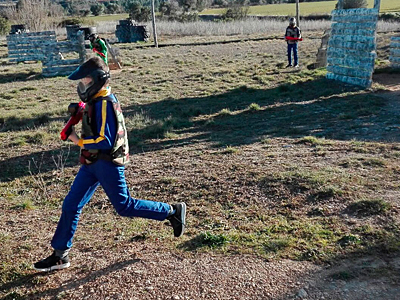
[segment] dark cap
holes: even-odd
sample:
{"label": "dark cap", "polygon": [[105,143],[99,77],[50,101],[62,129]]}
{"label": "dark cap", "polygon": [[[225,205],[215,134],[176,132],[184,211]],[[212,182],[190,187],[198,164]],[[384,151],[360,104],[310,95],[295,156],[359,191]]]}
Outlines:
{"label": "dark cap", "polygon": [[108,68],[105,64],[101,59],[97,57],[92,57],[94,58],[91,58],[81,65],[72,73],[68,76],[68,79],[73,80],[78,80],[86,77],[93,73],[96,70],[103,70],[108,73]]}

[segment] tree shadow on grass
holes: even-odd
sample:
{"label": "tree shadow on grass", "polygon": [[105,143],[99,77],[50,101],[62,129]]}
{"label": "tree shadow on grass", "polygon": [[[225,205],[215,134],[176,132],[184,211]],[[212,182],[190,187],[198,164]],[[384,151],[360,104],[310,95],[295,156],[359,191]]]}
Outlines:
{"label": "tree shadow on grass", "polygon": [[41,72],[31,71],[27,71],[29,72],[17,73],[8,73],[0,74],[0,83],[8,83],[18,81],[30,81],[37,80],[43,77]]}
{"label": "tree shadow on grass", "polygon": [[[12,293],[12,295],[3,297],[0,300],[19,299],[41,299],[45,297],[56,297],[59,293],[77,289],[79,286],[95,281],[99,277],[108,275],[114,272],[133,264],[140,262],[140,259],[131,259],[122,262],[118,262],[114,263],[103,269],[94,272],[90,272],[84,277],[80,279],[67,281],[63,286],[56,288],[49,289],[44,291],[39,291],[24,295],[23,296],[18,294]],[[40,273],[30,274],[0,286],[0,290],[5,291],[13,289],[17,289],[23,287],[29,290],[34,290],[36,285],[33,281],[37,278],[45,276],[48,277],[56,272],[51,272],[49,273]]]}
{"label": "tree shadow on grass", "polygon": [[[123,109],[128,123],[133,121],[137,123],[129,133],[129,140],[132,151],[150,151],[206,142],[215,147],[237,146],[255,143],[268,138],[281,137],[296,138],[310,135],[325,138],[342,140],[387,141],[389,131],[384,131],[391,123],[395,129],[399,116],[395,113],[384,109],[387,101],[372,94],[361,91],[355,87],[322,78],[317,80],[292,84],[286,84],[270,89],[251,89],[244,86],[222,94],[196,98],[170,99],[137,106],[130,106]],[[28,161],[38,157],[38,152],[0,161],[0,180],[7,181],[29,174]],[[15,120],[9,124],[3,124],[2,131],[16,131],[24,124],[49,122],[48,118],[39,116],[35,118]],[[57,167],[53,164],[45,164],[46,172]],[[389,137],[399,141],[400,133]],[[53,151],[47,151],[44,156],[51,157]]]}
{"label": "tree shadow on grass", "polygon": [[66,118],[53,117],[49,117],[47,113],[43,113],[31,118],[19,118],[14,116],[7,119],[0,117],[0,132],[15,132],[25,130],[47,124],[53,121],[61,120]]}
{"label": "tree shadow on grass", "polygon": [[26,155],[17,156],[12,158],[0,161],[0,182],[6,182],[13,181],[14,179],[54,170],[62,166],[57,166],[57,163],[63,164],[64,168],[76,166],[79,162],[78,157],[79,153],[79,149],[71,149],[71,152],[65,148],[51,150],[31,153]]}
{"label": "tree shadow on grass", "polygon": [[250,144],[271,137],[284,137],[295,138],[310,135],[332,139],[345,140],[358,139],[368,141],[385,141],[386,136],[381,134],[381,130],[391,122],[395,125],[398,115],[391,115],[383,109],[386,104],[386,100],[348,85],[325,79],[320,79],[312,81],[298,83],[292,85],[286,84],[270,89],[253,89],[242,87],[222,94],[196,98],[170,99],[137,106],[131,106],[124,109],[127,119],[137,119],[148,120],[129,133],[132,148],[136,146],[142,151],[151,151],[158,148],[166,148],[201,142],[210,142],[215,146],[220,147]]}
{"label": "tree shadow on grass", "polygon": [[[327,264],[313,272],[308,272],[296,278],[291,278],[295,282],[299,282],[299,286],[293,289],[287,294],[277,298],[277,300],[296,299],[305,298],[299,296],[299,292],[304,294],[304,290],[308,295],[306,298],[318,299],[320,295],[328,296],[329,299],[373,299],[380,299],[384,300],[397,299],[400,291],[400,287],[397,282],[400,282],[400,251],[388,251],[384,244],[372,246],[364,251],[355,251],[346,255],[336,257]],[[399,237],[397,237],[397,244],[399,241]]]}

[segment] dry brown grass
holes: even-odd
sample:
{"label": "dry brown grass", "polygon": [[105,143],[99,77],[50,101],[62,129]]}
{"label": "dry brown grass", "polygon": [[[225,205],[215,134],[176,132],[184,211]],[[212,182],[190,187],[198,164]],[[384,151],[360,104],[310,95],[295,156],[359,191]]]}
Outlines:
{"label": "dry brown grass", "polygon": [[[252,266],[266,266],[263,258],[279,264],[278,259],[323,262],[336,262],[344,257],[380,253],[397,254],[400,241],[399,224],[399,133],[397,99],[379,97],[386,86],[376,85],[365,91],[324,80],[324,70],[308,70],[304,67],[314,61],[319,40],[305,40],[301,46],[301,70],[293,71],[276,67],[285,63],[285,46],[281,40],[195,46],[180,46],[155,49],[126,44],[118,45],[124,65],[122,72],[113,74],[113,87],[123,106],[130,135],[132,162],[125,173],[133,196],[168,202],[186,201],[189,209],[187,234],[181,239],[173,239],[170,228],[162,223],[138,219],[124,219],[116,215],[101,188],[84,210],[72,253],[74,268],[46,276],[35,274],[30,265],[50,252],[49,243],[57,223],[62,201],[78,169],[77,150],[57,138],[64,121],[68,103],[76,100],[74,84],[65,78],[41,78],[39,64],[8,65],[3,46],[0,50],[2,65],[0,106],[4,108],[0,121],[0,221],[1,297],[12,298],[71,299],[116,297],[116,286],[120,285],[120,295],[140,299],[167,299],[169,294],[157,283],[160,269],[143,266],[152,290],[146,289],[135,270],[138,262],[155,263],[168,269],[168,257],[179,266],[180,260],[189,270],[185,276],[197,281],[196,269],[185,265],[208,260],[215,255],[221,261],[248,256]],[[288,261],[299,278],[316,265]],[[200,285],[187,290],[189,299],[208,298]],[[267,290],[256,286],[239,286],[239,295],[245,291],[259,291],[258,297],[268,297]],[[276,299],[290,293],[290,287],[275,286],[271,294]],[[219,295],[234,298],[235,291],[214,282]],[[360,214],[353,208],[361,203],[368,212]],[[141,287],[131,295],[128,290],[135,284]],[[185,293],[177,293],[178,299],[186,299]],[[174,280],[169,274],[164,280]],[[254,294],[247,299],[258,299]]]}

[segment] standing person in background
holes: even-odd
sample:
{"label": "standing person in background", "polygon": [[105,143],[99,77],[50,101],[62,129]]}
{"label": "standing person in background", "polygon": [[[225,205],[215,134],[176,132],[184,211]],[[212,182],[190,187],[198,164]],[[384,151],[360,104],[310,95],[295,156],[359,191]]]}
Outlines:
{"label": "standing person in background", "polygon": [[293,50],[294,65],[295,69],[299,67],[298,62],[298,41],[302,41],[301,35],[301,31],[299,27],[297,27],[296,20],[296,18],[292,17],[289,21],[289,25],[286,29],[285,35],[285,39],[287,43],[287,47],[288,63],[287,67],[292,67],[292,52]]}
{"label": "standing person in background", "polygon": [[103,39],[102,39],[95,33],[93,33],[89,35],[90,45],[91,50],[94,52],[108,65],[108,50],[106,44]]}

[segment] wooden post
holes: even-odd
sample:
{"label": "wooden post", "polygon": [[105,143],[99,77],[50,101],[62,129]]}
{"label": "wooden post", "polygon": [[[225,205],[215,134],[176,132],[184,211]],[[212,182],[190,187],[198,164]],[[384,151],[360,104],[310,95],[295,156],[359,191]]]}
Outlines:
{"label": "wooden post", "polygon": [[79,50],[79,55],[80,63],[82,63],[85,61],[86,57],[85,41],[84,38],[84,31],[79,30],[76,35],[77,39],[76,39],[79,46],[80,52]]}
{"label": "wooden post", "polygon": [[152,14],[152,25],[153,29],[154,43],[155,47],[158,48],[157,34],[156,30],[155,15],[154,0],[152,0],[151,4]]}
{"label": "wooden post", "polygon": [[300,15],[299,4],[299,0],[296,0],[296,14],[297,26],[299,26],[300,22],[300,18],[299,20]]}

